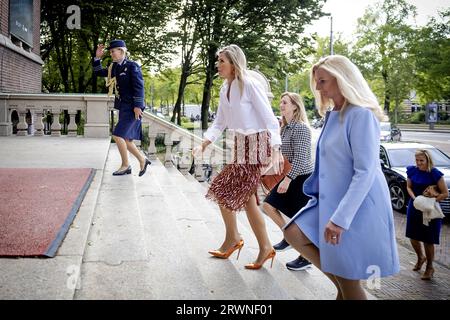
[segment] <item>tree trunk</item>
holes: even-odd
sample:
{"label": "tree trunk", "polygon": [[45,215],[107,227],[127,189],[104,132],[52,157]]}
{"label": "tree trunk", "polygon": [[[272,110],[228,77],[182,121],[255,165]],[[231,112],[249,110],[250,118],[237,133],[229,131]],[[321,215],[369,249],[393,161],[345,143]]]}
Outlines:
{"label": "tree trunk", "polygon": [[57,58],[57,62],[61,77],[65,92],[69,92],[69,87],[70,89],[68,78],[68,69],[65,52],[66,44],[64,40],[65,34],[58,29],[53,22],[49,24],[51,35],[54,40],[56,54]]}
{"label": "tree trunk", "polygon": [[396,125],[398,122],[398,111],[400,103],[399,102],[397,98],[395,102],[395,107],[394,122]]}
{"label": "tree trunk", "polygon": [[[96,49],[98,45],[98,34],[96,34],[96,36],[93,41],[94,48],[93,49],[91,52],[91,62],[90,60],[91,65],[92,65],[95,55]],[[93,93],[97,93],[97,76],[93,75],[92,80],[92,91]],[[93,74],[93,71],[92,72]]]}
{"label": "tree trunk", "polygon": [[217,46],[211,46],[208,51],[208,61],[206,71],[206,77],[204,85],[203,94],[202,104],[201,109],[201,114],[202,130],[206,130],[208,127],[209,108],[211,97],[211,90],[213,83],[213,78],[215,71],[215,62],[216,58],[215,54],[217,50]]}
{"label": "tree trunk", "polygon": [[384,109],[387,115],[389,115],[390,107],[390,91],[388,81],[388,76],[386,71],[384,70],[383,69],[382,74],[383,80],[385,88],[385,94],[384,105]]}
{"label": "tree trunk", "polygon": [[181,126],[181,104],[183,100],[184,95],[184,91],[186,87],[187,81],[187,79],[189,75],[189,71],[186,70],[186,66],[184,65],[183,64],[183,69],[181,74],[179,86],[177,99],[173,110],[173,114],[171,120],[173,122],[175,122],[175,117],[177,120],[177,124]]}

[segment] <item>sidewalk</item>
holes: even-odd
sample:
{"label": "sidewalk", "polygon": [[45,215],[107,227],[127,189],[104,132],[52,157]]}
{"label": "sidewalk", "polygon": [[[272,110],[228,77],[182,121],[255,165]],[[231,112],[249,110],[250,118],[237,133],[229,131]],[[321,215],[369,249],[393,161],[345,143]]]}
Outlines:
{"label": "sidewalk", "polygon": [[427,124],[397,124],[397,127],[402,131],[412,131],[421,132],[450,133],[450,125],[444,125],[438,124],[434,125],[434,129],[430,129],[430,126]]}
{"label": "sidewalk", "polygon": [[412,271],[416,261],[416,256],[410,243],[409,239],[405,237],[406,220],[406,216],[400,213],[394,212],[394,221],[396,229],[396,235],[401,266],[400,273],[392,277],[382,279],[380,288],[373,290],[366,288],[369,292],[379,299],[408,300],[446,300],[450,299],[450,270],[449,266],[450,260],[450,227],[444,224],[441,233],[440,245],[435,246],[435,261],[433,265],[435,269],[434,278],[430,281],[426,281],[419,279],[425,269],[425,264],[420,272]]}
{"label": "sidewalk", "polygon": [[[443,224],[442,226],[440,238],[440,244],[435,246],[435,262],[439,264],[444,267],[450,268],[450,224]],[[414,252],[411,244],[409,238],[405,238],[406,222],[406,214],[394,212],[394,221],[396,229],[396,234],[397,240],[399,245],[403,246],[412,252]]]}

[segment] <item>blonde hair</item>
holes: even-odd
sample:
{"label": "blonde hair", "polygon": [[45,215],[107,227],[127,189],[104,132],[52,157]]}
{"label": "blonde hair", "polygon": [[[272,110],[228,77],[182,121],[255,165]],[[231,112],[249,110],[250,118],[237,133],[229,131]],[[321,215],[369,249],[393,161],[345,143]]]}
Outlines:
{"label": "blonde hair", "polygon": [[116,49],[122,50],[124,57],[125,59],[129,54],[128,49],[125,47],[119,47]]}
{"label": "blonde hair", "polygon": [[320,115],[324,115],[329,107],[334,106],[333,100],[328,98],[324,98],[316,88],[315,73],[317,69],[321,68],[329,73],[336,79],[339,90],[346,100],[340,112],[342,117],[348,104],[351,104],[362,107],[369,108],[381,122],[387,119],[375,96],[357,66],[350,61],[347,57],[339,55],[332,55],[323,58],[313,65],[310,75],[310,83],[311,89],[314,94],[317,108]]}
{"label": "blonde hair", "polygon": [[217,54],[224,54],[229,61],[234,66],[235,78],[237,80],[241,95],[242,95],[244,88],[244,81],[245,75],[247,68],[247,62],[245,54],[239,46],[233,44],[226,46],[219,50]]}
{"label": "blonde hair", "polygon": [[430,172],[434,166],[434,163],[431,154],[428,150],[424,149],[417,149],[415,153],[415,156],[425,156],[425,157],[427,160],[427,171]]}
{"label": "blonde hair", "polygon": [[[281,95],[281,99],[282,98],[286,96],[290,99],[290,101],[295,107],[293,114],[293,120],[296,122],[302,122],[309,126],[309,122],[304,105],[303,100],[299,94],[290,92],[285,92]],[[286,126],[287,122],[284,116],[282,116],[282,127]]]}

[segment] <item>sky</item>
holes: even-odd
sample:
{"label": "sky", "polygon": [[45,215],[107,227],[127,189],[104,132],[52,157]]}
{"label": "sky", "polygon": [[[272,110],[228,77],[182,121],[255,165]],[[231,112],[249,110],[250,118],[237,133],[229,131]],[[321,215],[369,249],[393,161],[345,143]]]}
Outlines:
{"label": "sky", "polygon": [[[356,31],[357,19],[361,17],[368,5],[371,5],[379,1],[373,0],[327,0],[322,10],[325,12],[331,13],[333,17],[333,34],[342,33],[343,37],[347,39],[351,39],[353,32]],[[450,0],[407,0],[407,3],[414,5],[417,9],[417,14],[416,21],[419,27],[425,25],[430,17],[438,15],[438,10],[450,7]],[[330,36],[330,17],[323,17],[313,23],[313,24],[305,29],[305,33],[309,34],[310,33],[317,32],[320,37]]]}

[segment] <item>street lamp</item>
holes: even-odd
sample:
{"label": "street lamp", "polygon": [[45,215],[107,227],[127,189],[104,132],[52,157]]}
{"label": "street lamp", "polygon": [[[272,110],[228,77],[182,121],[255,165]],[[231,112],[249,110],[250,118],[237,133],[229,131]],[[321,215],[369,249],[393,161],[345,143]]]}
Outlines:
{"label": "street lamp", "polygon": [[330,15],[330,55],[334,55],[333,44],[333,18],[331,14]]}
{"label": "street lamp", "polygon": [[286,71],[285,78],[285,92],[288,92],[288,74]]}
{"label": "street lamp", "polygon": [[331,13],[325,13],[324,16],[329,16],[330,18],[330,55],[334,55],[333,44],[333,18]]}

